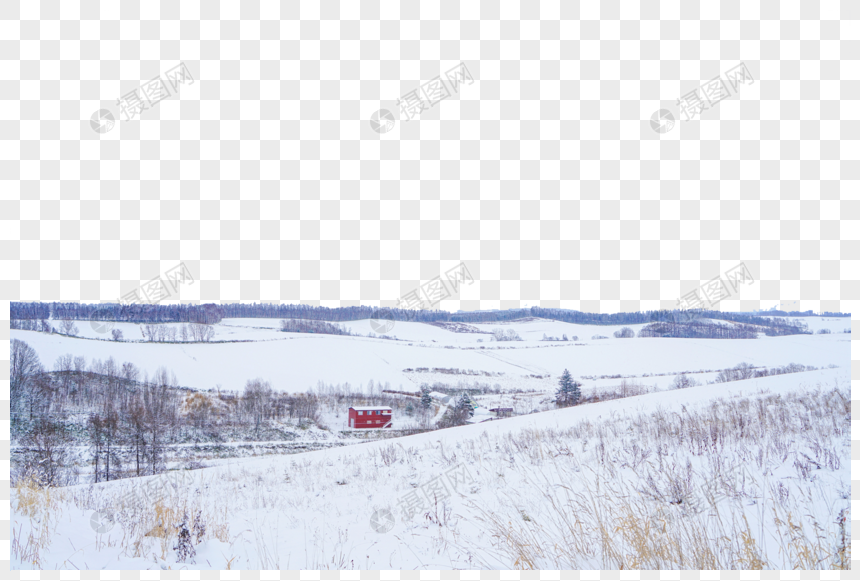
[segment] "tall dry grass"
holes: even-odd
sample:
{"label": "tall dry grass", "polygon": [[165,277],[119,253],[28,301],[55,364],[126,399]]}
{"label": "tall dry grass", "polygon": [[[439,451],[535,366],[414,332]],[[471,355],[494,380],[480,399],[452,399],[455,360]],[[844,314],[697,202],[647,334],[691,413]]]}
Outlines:
{"label": "tall dry grass", "polygon": [[12,505],[14,514],[17,518],[13,517],[10,548],[12,559],[34,568],[42,568],[42,550],[49,546],[62,513],[61,507],[67,496],[63,490],[43,485],[34,474],[18,479],[15,485]]}
{"label": "tall dry grass", "polygon": [[471,502],[481,524],[491,533],[495,544],[482,563],[488,567],[559,569],[843,569],[850,566],[849,501],[834,480],[851,477],[842,469],[850,448],[850,402],[848,390],[837,387],[781,396],[762,393],[757,397],[720,400],[701,410],[658,411],[624,418],[616,417],[602,422],[585,421],[567,430],[526,430],[500,438],[499,443],[513,459],[509,467],[520,470],[522,490],[500,490],[495,502]]}

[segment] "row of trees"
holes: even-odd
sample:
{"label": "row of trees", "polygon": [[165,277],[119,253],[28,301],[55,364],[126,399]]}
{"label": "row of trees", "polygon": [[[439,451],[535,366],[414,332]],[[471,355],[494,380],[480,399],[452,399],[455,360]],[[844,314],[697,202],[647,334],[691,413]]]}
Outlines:
{"label": "row of trees", "polygon": [[[214,337],[215,333],[214,329],[211,325],[195,323],[184,324],[179,327],[161,324],[146,324],[140,326],[142,336],[146,341],[155,342],[210,342]],[[120,331],[119,337],[121,341],[122,336]]]}
{"label": "row of trees", "polygon": [[[197,323],[184,324],[179,327],[158,323],[149,323],[140,325],[141,335],[145,341],[156,342],[209,342],[214,338],[215,332],[212,325]],[[45,320],[14,319],[10,323],[10,328],[14,329],[27,330],[50,333],[56,333],[69,336],[75,336],[79,335],[79,329],[73,320],[67,320],[59,321],[57,327]],[[121,329],[111,329],[111,338],[115,341],[122,341],[124,337]]]}
{"label": "row of trees", "polygon": [[638,336],[643,337],[699,338],[720,339],[754,339],[758,337],[759,329],[750,325],[742,324],[736,324],[728,325],[706,320],[696,320],[688,323],[652,323],[640,329]]}
{"label": "row of trees", "polygon": [[746,362],[742,362],[734,367],[720,371],[715,379],[715,383],[722,383],[741,380],[808,371],[813,371],[819,368],[812,366],[806,366],[801,364],[791,363],[784,366],[779,366],[772,368],[758,368]]}
{"label": "row of trees", "polygon": [[[760,378],[770,376],[816,370],[817,368],[813,366],[805,366],[801,364],[791,363],[784,366],[779,366],[771,368],[758,368],[746,362],[742,362],[731,368],[721,370],[715,378],[713,383],[723,383],[754,378]],[[686,373],[682,373],[674,377],[673,381],[670,385],[670,389],[682,389],[702,385],[697,380],[691,377]]]}
{"label": "row of trees", "polygon": [[51,333],[57,333],[74,336],[78,334],[79,330],[73,321],[61,321],[59,327],[55,327],[46,319],[12,319],[10,322],[10,329],[15,329]]}
{"label": "row of trees", "polygon": [[505,330],[500,328],[495,328],[497,329],[493,329],[492,333],[494,340],[499,341],[521,341],[523,340],[517,332],[513,329],[509,329]]}
{"label": "row of trees", "polygon": [[280,321],[281,331],[286,332],[313,333],[318,334],[349,335],[353,334],[344,326],[342,325],[328,323],[324,321],[287,319]]}
{"label": "row of trees", "polygon": [[111,321],[141,323],[185,322],[189,323],[216,324],[223,319],[223,306],[209,303],[200,305],[182,304],[132,303],[127,304],[113,303],[98,303],[22,302],[11,302],[10,307],[10,319],[45,320],[74,320]]}
{"label": "row of trees", "polygon": [[[334,308],[297,304],[241,303],[226,304],[178,305],[140,303],[132,304],[33,303],[12,302],[10,309],[11,319],[31,319],[106,320],[136,322],[182,322],[212,324],[220,322],[222,318],[257,318],[304,319],[339,322],[376,318],[398,321],[479,323],[505,322],[525,318],[536,317],[578,324],[607,325],[629,325],[656,322],[678,322],[691,317],[724,320],[766,327],[780,326],[779,317],[774,318],[745,313],[735,313],[700,309],[694,310],[663,310],[607,314],[601,313],[587,313],[575,310],[535,307],[520,309],[460,312],[454,313],[438,310],[414,310],[383,307],[357,306]],[[813,315],[810,313],[775,311],[769,314],[795,317]],[[851,315],[840,313],[823,313],[822,316],[845,317]]]}
{"label": "row of trees", "polygon": [[[561,340],[557,337],[553,336],[548,336],[544,334],[541,340],[544,341],[569,341],[567,334],[562,334]],[[579,341],[578,336],[572,336],[570,340],[575,341]]]}

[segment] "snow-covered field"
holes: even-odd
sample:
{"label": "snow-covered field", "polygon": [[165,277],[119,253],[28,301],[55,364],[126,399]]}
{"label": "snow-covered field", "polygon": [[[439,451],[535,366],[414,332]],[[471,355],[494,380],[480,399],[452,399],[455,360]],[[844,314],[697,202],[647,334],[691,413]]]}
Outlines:
{"label": "snow-covered field", "polygon": [[[21,489],[12,491],[13,568],[232,569],[593,568],[829,568],[850,557],[837,552],[851,536],[849,517],[843,528],[836,521],[850,505],[850,368],[846,367],[669,391],[388,440],[294,455],[241,460],[185,474],[190,484],[160,489],[157,505],[143,500],[141,485],[167,481],[166,475],[44,492]],[[179,562],[176,529],[159,538],[159,522],[178,524],[185,509],[195,555]],[[192,519],[199,509],[198,522],[206,525],[198,543]],[[114,522],[106,521],[93,511],[113,514]]]}
{"label": "snow-covered field", "polygon": [[[415,391],[426,378],[404,372],[406,368],[450,368],[503,373],[501,377],[485,378],[446,376],[447,381],[456,384],[459,379],[498,384],[510,389],[530,389],[528,381],[518,381],[522,376],[548,374],[555,378],[568,368],[575,378],[620,375],[629,377],[723,369],[745,361],[754,365],[771,367],[792,362],[820,367],[849,361],[850,334],[763,337],[753,340],[730,340],[643,338],[616,339],[611,335],[622,326],[588,326],[542,320],[474,326],[486,328],[513,328],[527,341],[494,342],[490,335],[457,333],[424,323],[396,322],[391,333],[411,341],[396,341],[366,337],[283,333],[276,330],[277,319],[226,319],[215,327],[215,341],[241,339],[243,343],[143,343],[100,341],[12,329],[11,337],[26,341],[35,348],[43,363],[50,367],[58,357],[67,353],[105,360],[111,356],[119,362],[130,361],[151,375],[161,366],[175,372],[180,385],[205,390],[220,385],[222,389],[240,391],[247,380],[259,377],[271,382],[275,390],[294,393],[304,391],[322,381],[328,383],[349,383],[355,390],[371,381],[389,383],[393,389]],[[540,342],[542,335],[580,337],[578,342]],[[359,332],[371,332],[370,321],[356,321],[345,325]],[[78,328],[95,334],[88,322],[80,321]],[[136,326],[130,324],[126,339],[130,339]],[[594,334],[606,335],[609,339],[591,340]],[[648,384],[662,384],[662,380],[647,380]],[[847,319],[838,322],[847,326]]]}
{"label": "snow-covered field", "polygon": [[[851,321],[808,318],[809,329],[830,328],[833,334],[727,339],[614,338],[615,327],[583,326],[540,319],[472,327],[514,329],[524,341],[497,342],[485,333],[458,333],[432,324],[397,322],[390,332],[402,340],[279,332],[275,319],[227,319],[217,326],[211,343],[143,343],[137,325],[119,325],[127,341],[106,341],[86,322],[78,322],[81,338],[12,329],[11,337],[31,344],[47,368],[63,354],[133,363],[151,375],[162,366],[173,372],[183,387],[242,391],[247,379],[262,378],[280,392],[300,393],[324,384],[349,384],[352,391],[384,388],[415,393],[422,384],[443,388],[483,388],[473,399],[483,408],[512,406],[516,417],[367,443],[345,428],[347,410],[322,404],[319,423],[293,442],[232,442],[205,446],[200,458],[209,468],[49,490],[21,486],[11,491],[12,568],[161,569],[347,569],[480,568],[485,569],[746,568],[825,569],[845,563],[845,538],[850,539],[850,335],[840,333]],[[583,384],[583,394],[617,389],[623,380],[651,393],[555,410],[551,398],[564,368]],[[719,371],[742,363],[771,368],[796,363],[819,370],[709,385]],[[703,385],[679,390],[668,389],[676,374],[687,372]],[[428,416],[394,417],[398,429],[427,426]],[[371,320],[343,324],[359,335],[373,331]],[[542,335],[578,337],[576,342],[541,342]],[[226,458],[225,447],[243,447],[242,457]],[[183,520],[189,541],[180,541]],[[446,407],[432,408],[438,420]]]}

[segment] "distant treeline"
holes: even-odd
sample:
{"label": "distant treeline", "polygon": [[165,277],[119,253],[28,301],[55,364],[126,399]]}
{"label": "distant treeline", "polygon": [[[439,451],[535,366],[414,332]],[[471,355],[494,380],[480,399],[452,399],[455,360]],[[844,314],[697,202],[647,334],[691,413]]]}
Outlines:
{"label": "distant treeline", "polygon": [[776,310],[772,311],[760,311],[759,313],[763,316],[799,317],[808,316],[835,317],[850,317],[850,313],[832,312],[824,312],[817,314],[810,310],[803,312],[792,311],[790,312]]}
{"label": "distant treeline", "polygon": [[[340,322],[374,318],[393,321],[484,323],[506,322],[524,318],[535,317],[578,324],[601,325],[625,325],[661,322],[688,317],[717,319],[767,327],[783,326],[768,317],[811,316],[811,312],[798,312],[768,311],[766,316],[707,310],[665,310],[608,314],[583,312],[574,310],[536,307],[498,311],[475,311],[451,313],[439,310],[411,310],[385,307],[355,306],[334,308],[296,304],[243,303],[187,305],[133,304],[38,303],[12,302],[10,310],[11,319],[108,320],[142,323],[179,322],[214,324],[225,318],[259,318],[302,319]],[[846,317],[850,314],[826,312],[820,316]]]}
{"label": "distant treeline", "polygon": [[213,324],[220,322],[224,316],[222,306],[213,304],[191,305],[131,304],[108,303],[98,304],[46,302],[12,302],[10,306],[10,319],[15,320],[78,320],[111,321],[139,323],[162,323],[175,322]]}
{"label": "distant treeline", "polygon": [[767,336],[782,336],[802,334],[812,334],[805,323],[799,320],[790,321],[783,318],[777,318],[769,321],[769,326],[756,326],[752,324],[738,323],[730,325],[715,323],[709,320],[695,320],[687,322],[656,322],[643,327],[639,332],[638,337],[706,338],[721,339],[756,339],[759,333],[763,333]]}

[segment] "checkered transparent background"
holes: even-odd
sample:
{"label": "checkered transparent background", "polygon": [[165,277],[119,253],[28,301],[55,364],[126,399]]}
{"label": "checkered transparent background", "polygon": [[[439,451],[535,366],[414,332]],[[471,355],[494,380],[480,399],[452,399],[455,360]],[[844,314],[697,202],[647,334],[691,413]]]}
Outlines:
{"label": "checkered transparent background", "polygon": [[[673,307],[680,296],[743,261],[757,280],[721,307],[742,311],[798,300],[798,310],[852,311],[860,292],[860,68],[860,1],[578,2],[231,2],[11,2],[0,3],[0,295],[0,319],[9,321],[8,300],[113,300],[184,261],[197,281],[181,288],[182,301],[299,301],[321,305],[388,304],[463,260],[476,281],[440,307],[451,310],[541,305],[605,312]],[[196,82],[131,121],[122,121],[116,99],[181,63],[186,63]],[[463,61],[476,81],[409,122],[397,112],[396,99]],[[682,121],[676,99],[743,62],[756,80],[694,121]],[[370,128],[369,117],[384,106],[400,117],[393,131],[379,135]],[[665,135],[651,131],[649,116],[662,107],[674,112],[677,125]],[[113,111],[118,124],[103,136],[90,128],[90,116],[102,107]],[[0,340],[8,342],[8,322],[1,323]]]}

